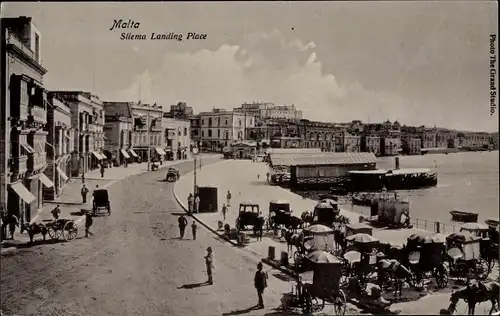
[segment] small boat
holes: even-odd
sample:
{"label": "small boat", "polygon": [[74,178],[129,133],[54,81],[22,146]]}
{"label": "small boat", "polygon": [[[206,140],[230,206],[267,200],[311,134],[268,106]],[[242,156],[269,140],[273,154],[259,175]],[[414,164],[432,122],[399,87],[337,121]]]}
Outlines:
{"label": "small boat", "polygon": [[493,228],[497,228],[499,226],[499,222],[498,220],[488,219],[489,220],[485,220],[485,222],[489,227]]}
{"label": "small boat", "polygon": [[477,222],[478,218],[478,213],[465,212],[457,210],[453,210],[449,212],[452,216],[452,220],[458,222]]}

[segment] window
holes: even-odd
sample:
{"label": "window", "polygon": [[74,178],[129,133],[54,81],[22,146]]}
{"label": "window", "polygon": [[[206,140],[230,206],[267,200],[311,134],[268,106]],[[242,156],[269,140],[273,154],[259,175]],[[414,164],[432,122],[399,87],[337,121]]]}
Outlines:
{"label": "window", "polygon": [[204,137],[204,131],[202,129],[201,136]]}
{"label": "window", "polygon": [[212,137],[212,130],[208,130],[208,137]]}
{"label": "window", "polygon": [[35,59],[38,63],[42,62],[40,60],[40,39],[39,35],[35,33]]}
{"label": "window", "polygon": [[21,81],[20,93],[21,95],[20,100],[21,104],[26,105],[30,104],[29,103],[28,87],[28,83],[26,81],[22,80]]}
{"label": "window", "polygon": [[212,118],[209,118],[208,121],[208,125],[211,126],[212,124]]}
{"label": "window", "polygon": [[225,126],[228,126],[228,120],[226,117],[225,122]]}
{"label": "window", "polygon": [[188,132],[188,128],[185,127],[184,130],[184,136],[187,136]]}
{"label": "window", "polygon": [[217,134],[219,135],[216,137],[220,138],[220,134],[221,134],[219,129]]}

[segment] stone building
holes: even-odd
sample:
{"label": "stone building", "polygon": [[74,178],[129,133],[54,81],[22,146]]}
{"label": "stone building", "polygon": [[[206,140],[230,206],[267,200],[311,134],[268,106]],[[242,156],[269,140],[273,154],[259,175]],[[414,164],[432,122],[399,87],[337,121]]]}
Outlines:
{"label": "stone building", "polygon": [[233,109],[236,111],[243,112],[251,116],[255,117],[258,121],[262,120],[273,119],[299,120],[303,118],[303,112],[297,109],[295,105],[288,106],[286,105],[277,105],[273,103],[267,102],[258,102],[254,101],[253,103],[243,103],[240,107]]}
{"label": "stone building", "polygon": [[311,121],[303,119],[298,124],[299,127],[298,132],[303,141],[302,148],[319,148],[324,151],[328,151],[332,152],[336,151],[336,140],[335,136],[337,131],[333,123],[326,123],[314,121]]}
{"label": "stone building", "polygon": [[133,125],[133,134],[132,136],[133,150],[139,157],[141,161],[159,161],[165,158],[166,153],[163,149],[163,145],[162,141],[163,135],[162,123],[163,115],[163,111],[162,107],[155,104],[144,104],[139,101],[138,103],[133,103],[132,107]]}
{"label": "stone building", "polygon": [[168,112],[164,112],[163,116],[169,118],[175,118],[180,119],[189,120],[190,117],[194,115],[194,112],[192,107],[188,106],[186,102],[178,102],[177,104],[173,105],[170,106],[170,111]]}
{"label": "stone building", "polygon": [[191,142],[190,125],[190,121],[181,119],[175,119],[167,117],[163,117],[162,122],[163,134],[163,138],[162,142],[164,150],[167,154],[168,159],[175,160],[187,159],[190,158],[192,150]]}
{"label": "stone building", "polygon": [[194,146],[200,148],[201,148],[201,120],[200,115],[192,115],[189,117],[190,125],[190,137]]}
{"label": "stone building", "polygon": [[44,188],[44,199],[53,200],[60,195],[71,175],[72,165],[71,155],[74,149],[74,138],[75,130],[71,125],[71,112],[68,106],[56,98],[49,91],[48,96],[48,108],[47,119],[48,130],[47,141],[48,145],[47,152],[47,167],[44,173],[53,182],[54,186],[49,188]]}
{"label": "stone building", "polygon": [[401,135],[401,151],[403,154],[410,155],[420,155],[421,153],[421,138],[417,136],[419,135],[413,134],[408,134],[404,133],[406,134]]}
{"label": "stone building", "polygon": [[52,91],[51,94],[69,106],[71,113],[71,126],[77,130],[74,136],[74,147],[71,158],[72,176],[76,177],[86,173],[90,170],[98,168],[99,164],[108,157],[103,154],[104,140],[104,112],[101,101],[97,97],[89,92],[79,91]]}
{"label": "stone building", "polygon": [[382,136],[381,139],[381,155],[384,156],[394,156],[398,155],[401,151],[401,138],[397,137],[386,136]]}
{"label": "stone building", "polygon": [[41,33],[30,17],[18,17],[16,18],[2,18],[0,28],[2,33],[1,66],[2,89],[0,89],[2,101],[1,112],[0,161],[1,167],[0,172],[1,176],[0,189],[1,206],[6,207],[9,214],[15,214],[23,222],[29,222],[43,204],[43,186],[50,187],[54,185],[43,173],[47,165],[46,140],[47,134],[47,99],[46,92],[43,86],[43,78],[47,71],[42,65],[41,50]]}
{"label": "stone building", "polygon": [[132,141],[133,137],[133,131],[132,102],[103,102],[103,105],[105,113],[105,124],[104,128],[105,140],[104,152],[112,161],[114,165],[121,165],[126,162],[128,163],[133,162],[138,155],[132,150],[133,145]]}
{"label": "stone building", "polygon": [[379,136],[373,135],[363,135],[361,136],[360,145],[360,150],[363,152],[369,152],[373,153],[376,157],[381,155],[381,139]]}

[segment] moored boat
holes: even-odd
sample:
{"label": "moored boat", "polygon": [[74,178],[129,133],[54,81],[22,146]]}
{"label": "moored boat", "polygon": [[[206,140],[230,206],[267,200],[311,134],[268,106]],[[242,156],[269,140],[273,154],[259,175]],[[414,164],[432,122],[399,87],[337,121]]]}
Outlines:
{"label": "moored boat", "polygon": [[499,222],[498,220],[488,219],[489,220],[485,220],[485,222],[489,227],[493,228],[497,228],[499,226]]}
{"label": "moored boat", "polygon": [[453,210],[449,212],[452,216],[452,220],[458,222],[477,222],[478,218],[478,213],[466,212],[461,211],[457,210]]}

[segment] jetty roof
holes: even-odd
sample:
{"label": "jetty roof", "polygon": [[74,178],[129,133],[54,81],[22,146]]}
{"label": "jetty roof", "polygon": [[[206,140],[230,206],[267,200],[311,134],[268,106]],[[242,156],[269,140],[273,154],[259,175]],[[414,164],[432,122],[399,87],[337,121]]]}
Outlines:
{"label": "jetty roof", "polygon": [[362,153],[340,152],[336,153],[328,152],[322,152],[324,153],[305,155],[306,154],[294,155],[272,155],[271,158],[272,165],[277,166],[302,166],[325,165],[343,165],[366,164],[376,163],[376,156],[372,153]]}
{"label": "jetty roof", "polygon": [[376,175],[385,174],[389,171],[388,170],[382,169],[378,169],[374,170],[361,170],[349,171],[349,174],[367,174]]}
{"label": "jetty roof", "polygon": [[322,153],[321,149],[319,148],[269,148],[265,151],[269,154],[272,155],[284,154],[286,155],[301,154],[315,154]]}

